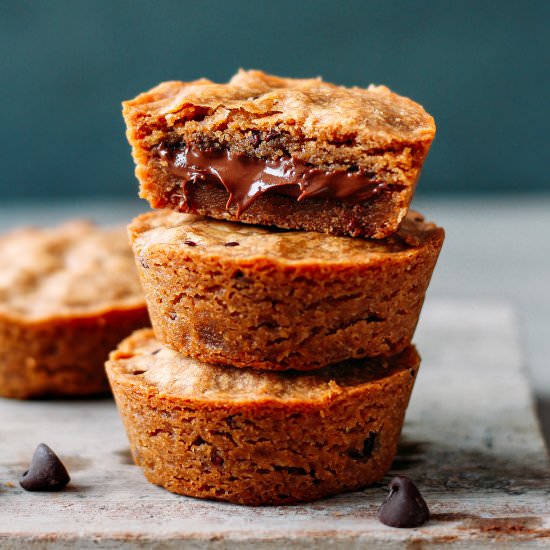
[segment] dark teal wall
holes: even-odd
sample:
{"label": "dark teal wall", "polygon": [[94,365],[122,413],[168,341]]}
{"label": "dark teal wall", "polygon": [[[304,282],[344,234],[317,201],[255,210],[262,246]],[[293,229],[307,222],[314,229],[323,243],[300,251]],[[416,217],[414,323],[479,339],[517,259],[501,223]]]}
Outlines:
{"label": "dark teal wall", "polygon": [[425,192],[488,192],[545,190],[550,188],[548,169],[550,142],[548,135],[550,94],[550,1],[414,1],[410,0],[350,1],[212,1],[204,2],[117,0],[0,1],[0,198],[86,195],[129,195],[137,192],[120,114],[120,101],[167,79],[189,80],[202,76],[224,81],[239,67],[258,68],[286,76],[317,76],[342,84],[384,83],[422,103],[435,117],[439,130],[419,186]]}

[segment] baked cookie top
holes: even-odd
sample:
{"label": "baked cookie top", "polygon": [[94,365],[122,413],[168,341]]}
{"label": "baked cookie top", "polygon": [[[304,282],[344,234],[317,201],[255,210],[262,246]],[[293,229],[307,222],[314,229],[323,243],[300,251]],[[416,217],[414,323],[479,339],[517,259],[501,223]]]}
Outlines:
{"label": "baked cookie top", "polygon": [[146,307],[126,234],[122,227],[112,228],[100,228],[88,221],[74,220],[53,228],[26,228],[14,230],[0,237],[0,315],[28,321],[37,321],[50,318],[95,315],[114,309]]}
{"label": "baked cookie top", "polygon": [[244,403],[273,402],[313,404],[351,395],[355,392],[379,391],[396,375],[400,375],[407,369],[412,371],[410,375],[414,376],[420,360],[415,348],[411,346],[392,358],[355,360],[334,367],[327,367],[311,373],[260,371],[208,364],[185,356],[162,346],[155,338],[152,329],[143,329],[136,332],[121,343],[110,355],[109,364],[113,371],[128,377],[136,383],[152,387],[167,397],[192,402],[196,404],[218,402]]}
{"label": "baked cookie top", "polygon": [[394,93],[386,87],[372,85],[367,88],[337,86],[319,78],[305,79],[282,78],[254,70],[240,70],[228,83],[219,84],[203,78],[192,82],[169,81],[163,83],[131,100],[124,102],[125,117],[136,119],[146,117],[161,118],[170,126],[193,121],[193,131],[210,132],[224,127],[237,128],[244,126],[261,131],[275,127],[293,134],[298,134],[305,140],[322,140],[344,143],[352,141],[366,149],[391,146],[405,143],[432,142],[435,132],[434,120],[420,105],[409,99]]}
{"label": "baked cookie top", "polygon": [[417,253],[422,248],[428,246],[440,247],[444,236],[443,230],[432,223],[425,222],[423,217],[415,212],[410,212],[397,233],[383,240],[363,239],[334,236],[325,233],[288,231],[267,227],[213,220],[190,214],[175,213],[170,210],[159,210],[139,216],[129,226],[130,238],[137,255],[146,250],[149,255],[157,249],[162,256],[171,251],[205,259],[217,257],[227,260],[244,261],[268,261],[287,265],[322,264],[337,266],[377,263],[389,257],[396,259]]}

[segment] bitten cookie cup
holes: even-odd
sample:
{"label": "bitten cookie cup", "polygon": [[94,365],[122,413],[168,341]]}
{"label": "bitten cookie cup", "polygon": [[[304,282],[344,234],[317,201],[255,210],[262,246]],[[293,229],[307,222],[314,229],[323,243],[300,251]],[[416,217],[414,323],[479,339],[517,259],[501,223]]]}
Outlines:
{"label": "bitten cookie cup", "polygon": [[101,229],[85,221],[73,221],[52,229],[24,229],[11,232],[0,238],[0,396],[22,398],[85,396],[109,392],[109,387],[103,366],[108,354],[121,340],[137,329],[150,325],[145,303],[124,228]]}
{"label": "bitten cookie cup", "polygon": [[152,330],[140,330],[122,342],[106,364],[107,374],[129,439],[133,457],[149,481],[178,494],[250,505],[295,503],[362,488],[379,480],[389,468],[394,456],[406,409],[420,360],[413,346],[391,358],[354,361],[310,373],[286,372],[264,372],[211,365],[184,356],[164,347],[155,339]]}
{"label": "bitten cookie cup", "polygon": [[334,236],[315,232],[294,232],[213,220],[166,210],[140,215],[128,228],[155,333],[161,342],[174,350],[206,362],[270,370],[313,370],[351,358],[396,354],[410,344],[428,285],[444,236],[443,230],[423,220],[419,214],[410,214],[398,233],[383,241]]}
{"label": "bitten cookie cup", "polygon": [[381,86],[345,88],[316,79],[281,78],[256,71],[241,71],[224,85],[203,79],[192,82],[165,82],[125,103],[123,113],[141,187],[140,194],[155,208],[169,207],[177,211],[195,213],[221,219],[354,236],[383,238],[396,231],[407,212],[421,168],[435,134],[434,119],[418,104]]}

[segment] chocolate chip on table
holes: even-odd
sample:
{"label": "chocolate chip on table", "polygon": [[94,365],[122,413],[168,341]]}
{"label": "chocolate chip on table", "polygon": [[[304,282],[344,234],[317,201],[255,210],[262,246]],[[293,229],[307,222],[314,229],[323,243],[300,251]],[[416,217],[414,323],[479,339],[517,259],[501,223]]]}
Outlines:
{"label": "chocolate chip on table", "polygon": [[427,505],[414,483],[408,478],[404,476],[396,476],[391,481],[389,486],[390,492],[379,509],[378,516],[379,520],[386,525],[401,528],[408,528],[417,527],[425,523],[429,520],[429,510]]}
{"label": "chocolate chip on table", "polygon": [[24,472],[20,479],[20,484],[26,491],[59,491],[63,489],[71,479],[64,465],[55,453],[46,444],[42,443],[37,446],[34,453],[28,470]]}

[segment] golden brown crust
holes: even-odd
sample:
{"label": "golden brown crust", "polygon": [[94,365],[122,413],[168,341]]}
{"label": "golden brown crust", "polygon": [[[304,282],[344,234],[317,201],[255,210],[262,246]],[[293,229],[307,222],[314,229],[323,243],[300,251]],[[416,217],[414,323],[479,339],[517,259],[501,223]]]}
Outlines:
{"label": "golden brown crust", "polygon": [[134,117],[163,117],[170,126],[186,121],[192,121],[197,130],[208,132],[224,125],[237,126],[242,121],[256,121],[256,129],[263,130],[282,126],[290,131],[298,133],[306,139],[346,142],[351,136],[365,149],[393,146],[398,142],[411,143],[419,141],[431,141],[436,133],[433,119],[421,106],[407,98],[394,93],[384,86],[371,86],[366,89],[337,86],[319,79],[300,79],[284,78],[268,75],[260,71],[240,71],[226,84],[218,84],[205,79],[189,82],[165,82],[131,100],[124,102],[125,114]]}
{"label": "golden brown crust", "polygon": [[143,306],[118,310],[114,309],[95,315],[53,319],[40,322],[27,323],[0,316],[0,396],[23,399],[51,397],[72,397],[97,395],[109,392],[109,386],[102,367],[109,352],[124,338],[133,331],[150,324],[146,308]]}
{"label": "golden brown crust", "polygon": [[443,230],[426,222],[417,214],[411,214],[397,234],[383,241],[346,238],[317,233],[275,231],[268,228],[218,221],[167,211],[158,211],[138,216],[128,228],[154,329],[159,340],[176,351],[213,363],[272,370],[312,370],[353,357],[391,355],[405,348],[411,341],[425,294],[443,239]]}
{"label": "golden brown crust", "polygon": [[384,360],[365,360],[308,374],[288,373],[264,373],[200,363],[163,348],[150,329],[133,334],[111,354],[106,369],[129,439],[134,458],[149,480],[174,492],[191,496],[255,505],[308,501],[332,494],[361,488],[380,479],[389,467],[394,455],[405,411],[419,365],[419,358],[414,348],[408,347],[400,355]]}
{"label": "golden brown crust", "polygon": [[27,228],[13,231],[0,238],[0,396],[23,398],[54,396],[77,396],[104,393],[109,390],[102,366],[109,351],[123,338],[136,329],[149,325],[148,316],[125,232],[122,228],[100,229],[85,221],[73,221],[51,229]]}
{"label": "golden brown crust", "polygon": [[[316,79],[289,79],[270,76],[258,71],[240,71],[228,84],[216,84],[204,79],[193,82],[166,82],[124,104],[123,112],[127,126],[127,135],[136,165],[136,174],[141,184],[140,195],[156,207],[170,207],[182,212],[192,212],[231,220],[288,227],[289,214],[295,224],[291,228],[367,237],[383,238],[397,230],[409,207],[421,168],[435,134],[434,121],[421,106],[383,86],[372,86],[367,89],[341,87]],[[359,171],[367,173],[381,185],[379,192],[368,199],[353,201],[326,199],[314,202],[318,216],[310,215],[306,207],[313,198],[297,203],[295,199],[277,195],[277,190],[264,194],[256,212],[238,213],[236,208],[222,208],[230,195],[224,190],[224,202],[209,198],[208,187],[201,182],[174,176],[166,160],[159,156],[157,148],[167,144],[194,144],[200,147],[226,149],[246,157],[270,160],[289,158],[326,171]],[[279,215],[270,207],[273,196],[283,205]]]}

